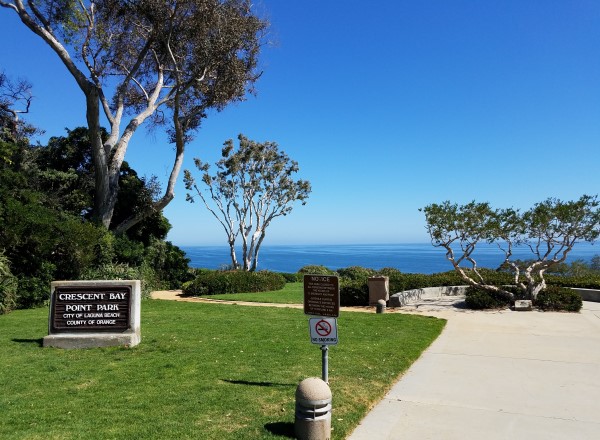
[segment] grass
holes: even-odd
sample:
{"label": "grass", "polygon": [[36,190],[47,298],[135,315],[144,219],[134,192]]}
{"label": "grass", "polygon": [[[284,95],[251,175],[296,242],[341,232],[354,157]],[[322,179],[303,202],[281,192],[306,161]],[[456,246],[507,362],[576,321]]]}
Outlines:
{"label": "grass", "polygon": [[[299,310],[148,300],[142,303],[142,344],[133,348],[110,348],[79,350],[65,350],[40,347],[42,339],[47,333],[47,309],[21,310],[0,317],[0,439],[238,439],[286,438],[292,435],[294,419],[294,392],[301,379],[321,374],[321,353],[318,346],[310,344],[307,317]],[[333,395],[333,438],[342,439],[351,432],[372,405],[380,399],[398,377],[440,333],[446,321],[433,318],[398,314],[368,314],[343,312],[338,321],[340,344],[330,348],[330,383]]]}
{"label": "grass", "polygon": [[243,293],[229,294],[209,295],[203,297],[208,298],[235,301],[262,302],[267,303],[290,304],[302,304],[304,300],[303,282],[297,282],[295,283],[286,283],[285,287],[281,290],[276,291],[262,292]]}

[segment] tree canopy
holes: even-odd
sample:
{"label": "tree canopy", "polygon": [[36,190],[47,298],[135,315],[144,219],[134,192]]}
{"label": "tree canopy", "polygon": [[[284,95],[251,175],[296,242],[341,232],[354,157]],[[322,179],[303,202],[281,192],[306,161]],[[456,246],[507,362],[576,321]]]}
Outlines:
{"label": "tree canopy", "polygon": [[[594,242],[600,235],[600,203],[596,196],[583,195],[579,200],[565,202],[555,198],[551,198],[536,204],[530,209],[522,213],[513,209],[494,209],[487,203],[478,203],[474,201],[464,205],[453,204],[448,201],[438,204],[432,204],[423,208],[426,217],[427,229],[433,245],[444,249],[448,260],[467,283],[503,294],[514,301],[514,293],[503,288],[487,284],[478,267],[474,253],[478,244],[483,243],[495,244],[504,256],[503,266],[510,269],[514,275],[514,285],[528,298],[535,299],[538,293],[546,287],[544,273],[549,269],[565,261],[569,253],[578,242]],[[533,257],[523,268],[523,262],[514,259],[513,255],[516,245],[530,250]]]}
{"label": "tree canopy", "polygon": [[[187,189],[194,192],[202,201],[211,214],[218,220],[226,233],[233,267],[253,272],[257,267],[260,247],[265,237],[267,228],[275,218],[287,215],[292,211],[294,201],[300,201],[304,206],[311,191],[310,182],[303,180],[294,180],[292,175],[299,171],[298,163],[292,160],[273,142],[258,143],[239,134],[239,147],[236,151],[232,140],[225,141],[222,151],[222,159],[216,163],[217,171],[212,176],[209,172],[209,165],[196,158],[195,165],[202,174],[202,182],[206,188],[207,195],[199,188],[190,170],[184,170],[184,179]],[[242,265],[238,262],[235,246],[238,236],[242,242]],[[194,193],[188,193],[187,200],[194,203]]]}
{"label": "tree canopy", "polygon": [[[164,239],[171,225],[161,212],[153,213],[119,236],[90,221],[94,176],[94,170],[91,164],[91,147],[86,127],[67,130],[67,136],[51,137],[47,146],[31,145],[26,138],[0,140],[5,160],[0,161],[0,268],[0,315],[16,307],[29,307],[39,305],[49,298],[49,282],[56,279],[143,279],[143,288],[179,288],[189,277],[187,263],[184,253]],[[140,210],[146,210],[151,203],[152,183],[141,177],[124,161],[120,177],[120,197],[115,209],[115,220],[128,217]]]}
{"label": "tree canopy", "polygon": [[[154,126],[165,126],[175,146],[175,155],[170,176],[163,195],[153,203],[153,212],[162,210],[174,197],[174,186],[181,167],[185,147],[209,109],[220,110],[233,101],[243,100],[258,78],[257,61],[267,23],[254,14],[249,0],[174,0],[165,2],[153,0],[126,1],[122,0],[55,0],[40,2],[32,0],[0,0],[0,6],[17,14],[25,26],[41,38],[58,56],[86,98],[86,115],[95,173],[93,216],[107,228],[111,225],[118,194],[120,172],[131,137],[145,121]],[[138,213],[114,226],[117,231],[125,231],[149,213]],[[101,115],[109,122],[108,137],[102,138]]]}

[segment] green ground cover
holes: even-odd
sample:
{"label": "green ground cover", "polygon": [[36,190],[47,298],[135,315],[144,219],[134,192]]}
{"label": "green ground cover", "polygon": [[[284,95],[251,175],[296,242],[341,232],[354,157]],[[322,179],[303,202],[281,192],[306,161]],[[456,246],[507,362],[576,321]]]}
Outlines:
{"label": "green ground cover", "polygon": [[[301,379],[321,374],[321,353],[318,347],[309,343],[308,319],[300,310],[146,300],[142,305],[142,344],[131,349],[117,348],[70,350],[41,348],[41,340],[47,333],[47,309],[19,310],[0,317],[0,439],[243,439],[284,438],[292,433],[294,418],[294,392]],[[338,321],[340,344],[330,349],[330,382],[333,394],[333,438],[342,439],[356,426],[372,404],[381,398],[397,378],[440,333],[446,321],[426,317],[396,314],[342,313]]]}
{"label": "green ground cover", "polygon": [[234,294],[225,294],[202,296],[211,299],[217,299],[233,301],[263,302],[268,303],[291,304],[302,304],[304,300],[304,288],[302,282],[298,282],[294,283],[287,283],[282,290],[265,292],[238,293]]}

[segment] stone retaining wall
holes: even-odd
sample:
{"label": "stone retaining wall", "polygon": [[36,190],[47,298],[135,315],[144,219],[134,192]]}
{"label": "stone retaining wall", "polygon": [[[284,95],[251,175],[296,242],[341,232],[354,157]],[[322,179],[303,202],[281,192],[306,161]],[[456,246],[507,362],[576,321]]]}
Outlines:
{"label": "stone retaining wall", "polygon": [[396,293],[390,296],[389,303],[389,307],[400,307],[409,303],[410,302],[423,299],[429,299],[440,298],[444,296],[457,296],[464,295],[466,290],[467,286],[441,286],[437,287],[432,287],[417,289],[406,290],[406,291]]}
{"label": "stone retaining wall", "polygon": [[[464,295],[468,286],[442,286],[438,287],[432,287],[408,290],[396,293],[390,296],[388,307],[400,307],[414,301],[425,299],[431,299],[440,298],[444,296],[455,296]],[[571,288],[579,293],[584,301],[600,302],[600,290],[593,289]]]}
{"label": "stone retaining wall", "polygon": [[600,302],[600,290],[594,289],[572,288],[572,290],[574,290],[578,293],[579,293],[583,300],[586,301],[596,302]]}

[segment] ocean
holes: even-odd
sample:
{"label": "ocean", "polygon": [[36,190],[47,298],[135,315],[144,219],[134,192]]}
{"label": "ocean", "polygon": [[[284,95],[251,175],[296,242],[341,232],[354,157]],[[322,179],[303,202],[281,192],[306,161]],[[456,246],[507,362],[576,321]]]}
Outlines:
{"label": "ocean", "polygon": [[[444,249],[433,247],[429,242],[422,244],[365,244],[351,245],[347,244],[333,245],[268,245],[261,247],[258,262],[258,269],[292,273],[307,265],[322,265],[334,270],[354,266],[360,266],[375,269],[392,267],[406,273],[433,273],[451,270],[453,266],[446,260]],[[228,246],[180,246],[190,260],[190,267],[200,268],[218,269],[231,264]],[[502,254],[494,244],[479,247],[474,255],[479,267],[497,268],[503,259]],[[575,246],[566,262],[582,259],[589,262],[592,257],[600,253],[600,246],[582,243]],[[529,250],[520,249],[515,252],[515,258],[530,259],[532,255]]]}

